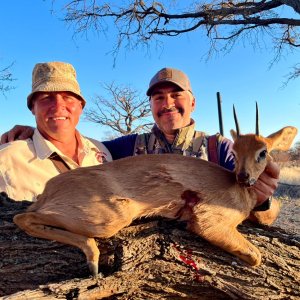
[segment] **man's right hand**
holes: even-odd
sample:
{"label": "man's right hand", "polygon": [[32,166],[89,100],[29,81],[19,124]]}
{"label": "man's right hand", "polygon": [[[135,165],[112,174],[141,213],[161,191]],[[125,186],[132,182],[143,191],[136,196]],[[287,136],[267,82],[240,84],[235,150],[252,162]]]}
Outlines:
{"label": "man's right hand", "polygon": [[24,140],[33,136],[34,130],[35,128],[28,126],[19,125],[15,125],[13,128],[3,134],[2,133],[0,145],[1,144],[3,144],[17,140]]}

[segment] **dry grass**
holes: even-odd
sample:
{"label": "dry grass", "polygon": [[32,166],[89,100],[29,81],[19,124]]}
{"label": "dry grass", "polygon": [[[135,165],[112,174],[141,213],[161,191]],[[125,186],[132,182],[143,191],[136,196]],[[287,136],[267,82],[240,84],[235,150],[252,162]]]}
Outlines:
{"label": "dry grass", "polygon": [[297,163],[297,166],[290,164],[289,165],[281,167],[280,175],[279,184],[278,188],[275,194],[277,197],[281,197],[286,198],[284,197],[295,198],[300,198],[300,167]]}
{"label": "dry grass", "polygon": [[281,165],[279,185],[275,193],[275,197],[280,200],[282,204],[281,211],[278,218],[272,226],[277,226],[283,228],[291,233],[298,235],[300,234],[300,168],[299,161],[288,162],[288,163]]}
{"label": "dry grass", "polygon": [[285,167],[281,169],[280,174],[280,182],[282,183],[294,185],[300,185],[300,167]]}

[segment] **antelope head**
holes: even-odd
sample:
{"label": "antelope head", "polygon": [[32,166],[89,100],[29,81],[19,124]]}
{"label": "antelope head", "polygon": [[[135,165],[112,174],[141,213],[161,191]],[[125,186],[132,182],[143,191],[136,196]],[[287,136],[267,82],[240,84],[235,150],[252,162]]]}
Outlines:
{"label": "antelope head", "polygon": [[273,150],[281,150],[285,151],[289,149],[297,133],[297,129],[291,126],[285,127],[267,137],[264,137],[259,134],[259,124],[258,107],[256,102],[256,129],[255,134],[251,134],[241,135],[238,122],[234,106],[233,105],[233,110],[236,127],[236,131],[232,130],[230,132],[234,142],[232,152],[235,158],[235,170],[237,182],[244,185],[249,186],[253,185],[264,170],[269,160],[271,160],[270,152]]}

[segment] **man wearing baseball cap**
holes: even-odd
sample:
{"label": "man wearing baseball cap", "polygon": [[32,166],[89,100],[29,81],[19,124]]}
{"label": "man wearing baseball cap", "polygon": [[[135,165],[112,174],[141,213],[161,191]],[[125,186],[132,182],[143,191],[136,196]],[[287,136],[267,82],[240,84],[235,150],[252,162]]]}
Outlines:
{"label": "man wearing baseball cap", "polygon": [[85,138],[76,130],[81,114],[86,102],[81,93],[76,77],[76,72],[71,64],[62,62],[36,63],[32,75],[32,90],[27,99],[27,106],[35,117],[37,126],[31,139],[14,142],[0,146],[0,191],[6,192],[10,198],[17,200],[35,200],[38,194],[42,192],[46,182],[51,178],[65,171],[83,166],[92,166],[112,159],[108,150],[102,143]]}
{"label": "man wearing baseball cap", "polygon": [[[152,113],[155,123],[152,129],[151,133],[136,135],[126,136],[104,143],[111,153],[114,159],[118,159],[126,156],[135,155],[153,154],[174,153],[211,161],[220,165],[230,170],[234,170],[234,158],[231,152],[232,142],[218,134],[210,136],[202,132],[195,130],[195,122],[191,117],[192,112],[194,111],[196,102],[188,76],[180,70],[172,68],[163,68],[156,73],[150,81],[148,89],[146,93],[150,100]],[[267,214],[270,222],[275,220],[279,212],[280,208],[279,202],[275,201],[271,203],[270,198],[274,192],[277,185],[279,174],[279,169],[276,163],[270,163],[254,187],[257,197],[257,207],[251,217],[253,221],[258,222]]]}
{"label": "man wearing baseball cap", "polygon": [[[152,113],[155,123],[150,133],[129,135],[121,137],[111,141],[103,142],[110,152],[114,160],[129,156],[137,155],[173,153],[211,161],[220,165],[230,170],[234,170],[234,158],[231,152],[232,142],[218,134],[209,136],[203,132],[195,130],[195,122],[191,117],[192,112],[194,111],[196,102],[188,76],[180,70],[166,67],[158,71],[153,77],[150,82],[146,93],[150,101]],[[257,194],[257,206],[256,210],[266,210],[272,217],[275,221],[279,211],[279,206],[277,202],[273,202],[271,208],[267,205],[271,204],[268,199],[276,189],[279,175],[279,168],[275,163],[271,163],[254,186],[254,189]],[[4,134],[4,141],[8,139],[8,134],[12,137],[16,134],[20,134],[20,127],[18,127]],[[255,214],[256,221],[259,221],[259,213],[264,213],[263,211]],[[24,126],[21,131],[24,133]]]}

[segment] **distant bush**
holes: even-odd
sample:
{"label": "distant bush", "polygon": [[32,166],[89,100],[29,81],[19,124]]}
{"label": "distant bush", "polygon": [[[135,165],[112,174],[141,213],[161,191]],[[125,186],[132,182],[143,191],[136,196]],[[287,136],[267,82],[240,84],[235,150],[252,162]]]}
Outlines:
{"label": "distant bush", "polygon": [[286,166],[300,166],[300,141],[298,141],[290,150],[286,151],[272,151],[271,155],[273,158],[281,167]]}
{"label": "distant bush", "polygon": [[299,141],[297,142],[296,142],[293,148],[289,151],[291,155],[291,159],[294,160],[300,160],[300,141]]}
{"label": "distant bush", "polygon": [[279,184],[277,190],[276,190],[274,195],[277,197],[281,197],[296,198],[300,198],[300,167],[285,167],[280,170],[280,175]]}
{"label": "distant bush", "polygon": [[300,167],[285,167],[280,170],[280,182],[292,185],[300,185]]}
{"label": "distant bush", "polygon": [[271,154],[274,160],[275,161],[280,164],[282,164],[283,162],[283,164],[288,162],[292,160],[292,156],[290,152],[291,151],[279,151],[275,150],[277,151],[272,151],[272,154]]}

